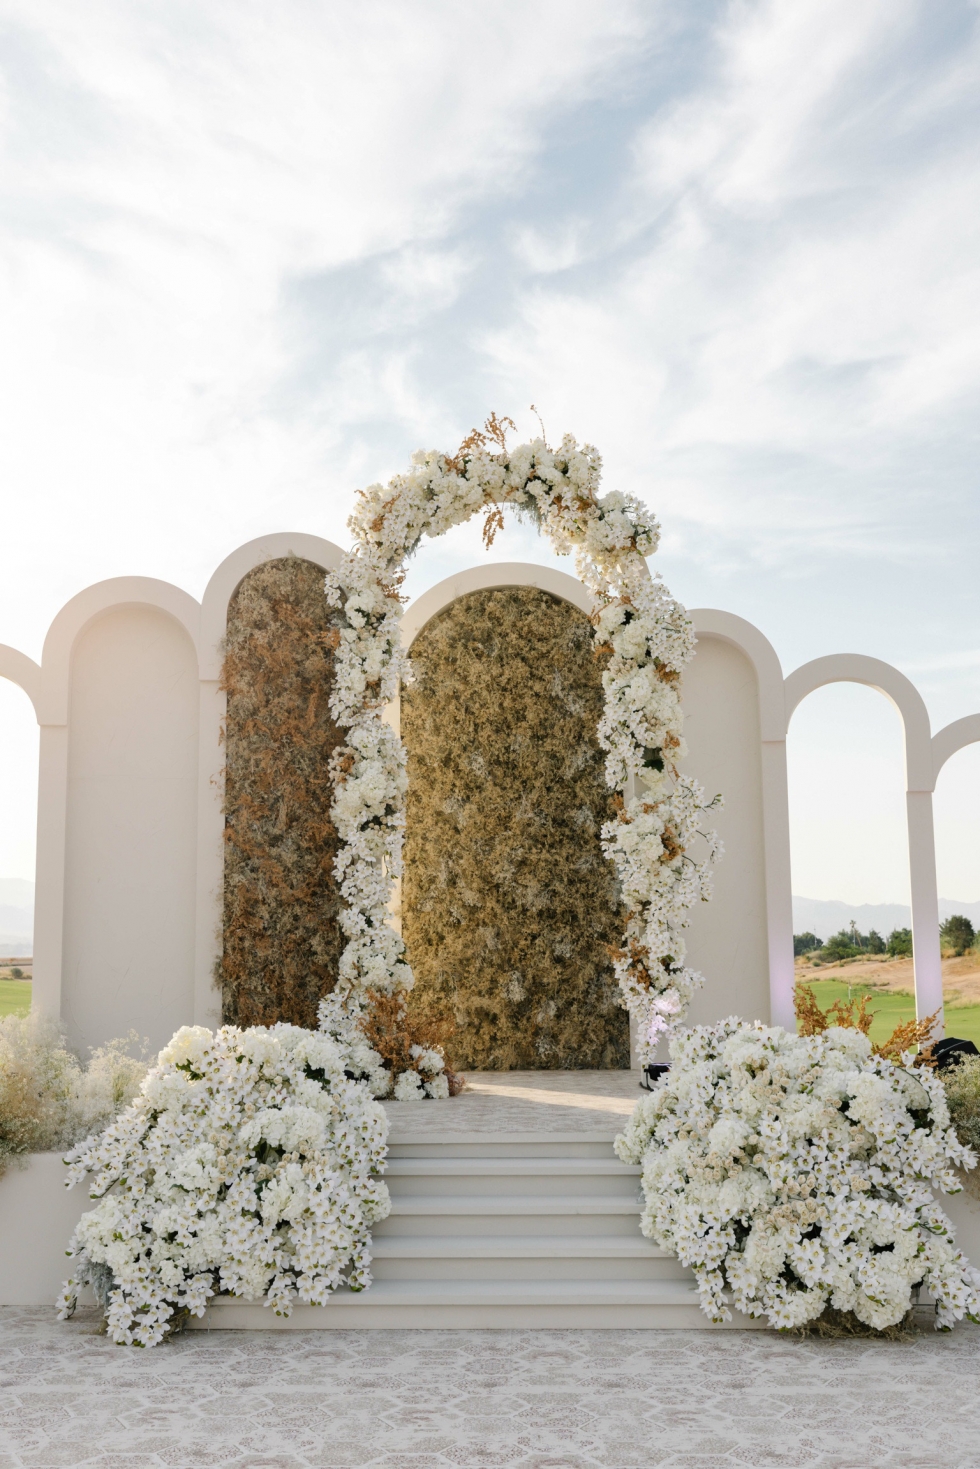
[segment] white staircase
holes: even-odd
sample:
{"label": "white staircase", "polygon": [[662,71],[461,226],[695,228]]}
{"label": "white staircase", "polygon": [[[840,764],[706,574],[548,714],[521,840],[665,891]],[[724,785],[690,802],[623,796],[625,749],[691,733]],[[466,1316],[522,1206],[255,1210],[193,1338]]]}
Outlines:
{"label": "white staircase", "polygon": [[640,1234],[639,1171],[616,1160],[609,1133],[560,1133],[397,1135],[391,1141],[386,1179],[392,1198],[392,1214],[373,1230],[374,1284],[365,1292],[338,1291],[326,1307],[298,1307],[286,1321],[260,1306],[228,1299],[214,1303],[196,1328],[540,1328],[707,1327],[691,1272]]}

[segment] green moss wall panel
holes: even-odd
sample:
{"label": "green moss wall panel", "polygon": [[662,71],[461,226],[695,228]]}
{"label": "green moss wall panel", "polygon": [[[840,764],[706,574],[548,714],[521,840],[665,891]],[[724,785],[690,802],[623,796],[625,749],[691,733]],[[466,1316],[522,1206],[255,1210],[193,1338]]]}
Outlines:
{"label": "green moss wall panel", "polygon": [[454,1066],[471,1069],[624,1068],[629,1066],[628,1017],[620,1005],[607,949],[621,938],[615,872],[602,853],[598,833],[612,810],[595,729],[602,710],[601,666],[593,653],[591,627],[581,610],[537,588],[513,587],[465,594],[426,625],[411,646],[416,682],[402,693],[401,729],[408,753],[409,783],[401,918],[420,1003],[453,1012],[459,1028],[447,1047]]}
{"label": "green moss wall panel", "polygon": [[225,1021],[245,1026],[283,1021],[315,1027],[319,999],[334,987],[343,940],[337,921],[341,904],[332,867],[339,845],[330,817],[333,789],[329,774],[329,757],[343,738],[329,714],[328,701],[333,675],[332,639],[322,569],[296,556],[266,562],[245,576],[229,605],[222,683],[227,693],[223,950],[217,970]]}

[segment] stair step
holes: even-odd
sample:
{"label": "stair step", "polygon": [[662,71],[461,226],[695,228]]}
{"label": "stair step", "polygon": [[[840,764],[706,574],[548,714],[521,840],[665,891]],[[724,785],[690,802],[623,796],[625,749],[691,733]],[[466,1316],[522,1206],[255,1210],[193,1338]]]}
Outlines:
{"label": "stair step", "polygon": [[641,1207],[639,1200],[630,1195],[561,1196],[557,1195],[492,1195],[439,1196],[423,1195],[393,1196],[390,1217],[407,1215],[436,1216],[570,1215],[640,1215]]}
{"label": "stair step", "polygon": [[690,1274],[672,1255],[642,1237],[637,1230],[627,1235],[555,1235],[549,1231],[536,1235],[393,1235],[376,1238],[372,1248],[374,1281],[511,1281],[516,1280],[635,1281],[648,1282],[658,1279],[690,1279]]}
{"label": "stair step", "polygon": [[375,1281],[368,1291],[357,1293],[342,1288],[335,1292],[332,1302],[378,1307],[394,1304],[434,1305],[471,1305],[522,1306],[530,1304],[560,1305],[581,1303],[612,1305],[698,1304],[698,1292],[692,1280],[606,1281],[563,1279],[545,1281],[521,1279],[493,1281],[465,1280],[441,1281]]}
{"label": "stair step", "polygon": [[434,1236],[385,1236],[374,1240],[371,1250],[374,1259],[518,1259],[562,1258],[573,1259],[674,1259],[672,1255],[638,1233],[629,1235],[575,1236],[532,1235],[528,1236]]}
{"label": "stair step", "polygon": [[541,1158],[548,1159],[581,1158],[614,1159],[613,1143],[619,1128],[613,1127],[604,1132],[532,1133],[517,1134],[491,1133],[408,1132],[399,1128],[392,1128],[388,1140],[389,1159],[414,1158]]}
{"label": "stair step", "polygon": [[386,1177],[481,1176],[505,1177],[576,1176],[640,1176],[642,1169],[637,1165],[624,1164],[613,1158],[544,1158],[526,1157],[402,1158],[389,1159],[386,1171]]}
{"label": "stair step", "polygon": [[[442,1282],[379,1281],[361,1294],[339,1289],[325,1307],[296,1306],[289,1318],[280,1318],[259,1304],[225,1298],[213,1302],[202,1318],[191,1318],[188,1325],[191,1330],[266,1329],[282,1330],[365,1329],[520,1329],[716,1329],[701,1312],[696,1287],[684,1280],[597,1282],[520,1280],[485,1282],[454,1281]],[[732,1329],[765,1329],[765,1321],[753,1321],[733,1311]]]}

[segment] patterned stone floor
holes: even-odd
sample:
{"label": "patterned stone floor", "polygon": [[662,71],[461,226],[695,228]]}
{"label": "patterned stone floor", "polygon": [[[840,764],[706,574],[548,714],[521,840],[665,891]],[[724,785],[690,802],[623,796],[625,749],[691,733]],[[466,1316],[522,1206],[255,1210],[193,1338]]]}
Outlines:
{"label": "patterned stone floor", "polygon": [[900,1344],[784,1340],[760,1333],[723,1335],[668,1331],[196,1333],[147,1352],[116,1347],[98,1334],[93,1317],[59,1325],[47,1311],[7,1307],[0,1312],[0,1469],[206,1469],[373,1469],[498,1469],[859,1469],[977,1469],[980,1464],[980,1331],[969,1327]]}
{"label": "patterned stone floor", "polygon": [[639,1086],[639,1070],[607,1071],[526,1071],[467,1073],[467,1087],[459,1097],[440,1101],[385,1103],[391,1124],[390,1141],[399,1141],[407,1135],[494,1133],[502,1134],[598,1131],[612,1138],[622,1127],[643,1094]]}

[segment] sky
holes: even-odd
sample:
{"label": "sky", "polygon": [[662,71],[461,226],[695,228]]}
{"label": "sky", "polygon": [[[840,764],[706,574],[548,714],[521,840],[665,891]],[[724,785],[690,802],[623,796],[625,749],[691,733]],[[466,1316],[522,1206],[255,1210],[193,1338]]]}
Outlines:
{"label": "sky", "polygon": [[[268,531],[307,531],[342,543],[354,489],[400,471],[417,446],[450,449],[491,410],[514,417],[522,439],[537,433],[536,404],[552,441],[568,430],[602,450],[606,485],[639,494],[664,525],[656,566],[682,602],[740,613],[770,637],[787,671],[826,652],[862,652],[895,663],[921,688],[935,728],[980,708],[980,473],[980,14],[960,0],[738,0],[595,0],[359,0],[359,4],[0,0],[0,640],[38,658],[47,624],[69,596],[103,577],[137,573],[172,581],[199,597],[214,566],[238,544]],[[856,903],[907,900],[901,734],[891,706],[866,688],[838,686],[810,696],[793,719],[789,745],[795,892]],[[0,877],[32,877],[36,738],[24,695],[0,679]],[[936,805],[940,893],[980,899],[980,746],[958,754],[941,778]],[[413,593],[484,556],[474,524],[420,551],[408,582]],[[555,560],[527,530],[507,528],[494,559]]]}

